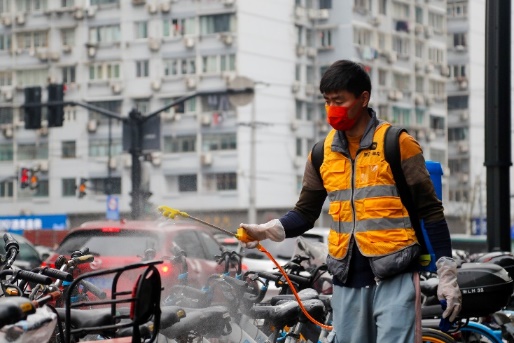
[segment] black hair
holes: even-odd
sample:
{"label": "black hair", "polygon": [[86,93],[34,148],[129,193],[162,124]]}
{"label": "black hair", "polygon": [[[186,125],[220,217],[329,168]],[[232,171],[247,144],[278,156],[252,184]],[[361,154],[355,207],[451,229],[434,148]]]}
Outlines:
{"label": "black hair", "polygon": [[371,92],[371,83],[369,75],[361,64],[348,60],[338,60],[331,65],[325,72],[321,78],[319,89],[322,94],[343,91],[347,91],[353,94],[357,97],[361,95],[365,91]]}

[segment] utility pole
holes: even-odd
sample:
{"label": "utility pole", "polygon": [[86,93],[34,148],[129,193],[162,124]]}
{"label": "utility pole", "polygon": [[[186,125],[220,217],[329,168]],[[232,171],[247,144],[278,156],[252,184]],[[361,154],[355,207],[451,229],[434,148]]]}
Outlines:
{"label": "utility pole", "polygon": [[131,148],[129,152],[131,154],[132,162],[131,176],[132,180],[132,190],[131,194],[132,198],[132,219],[138,219],[141,215],[143,205],[141,201],[142,200],[141,187],[141,164],[140,157],[142,154],[142,125],[144,121],[144,118],[138,110],[132,109],[129,115],[128,121],[131,133]]}

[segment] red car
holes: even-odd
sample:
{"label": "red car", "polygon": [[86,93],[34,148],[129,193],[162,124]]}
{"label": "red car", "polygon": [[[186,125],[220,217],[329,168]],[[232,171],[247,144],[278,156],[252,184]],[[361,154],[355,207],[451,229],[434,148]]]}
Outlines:
{"label": "red car", "polygon": [[[158,265],[164,289],[163,298],[167,295],[166,289],[172,285],[178,283],[178,277],[182,272],[180,264],[173,264],[167,257],[173,258],[177,246],[186,253],[188,269],[188,285],[200,288],[205,285],[209,276],[222,273],[225,265],[219,265],[215,260],[215,255],[221,255],[220,245],[213,236],[210,228],[184,223],[136,221],[121,221],[117,222],[105,221],[87,222],[69,232],[54,253],[46,259],[43,265],[53,266],[58,256],[63,255],[69,259],[70,254],[85,247],[89,248],[89,252],[95,256],[95,260],[91,263],[80,265],[80,272],[85,272],[122,266],[132,263],[141,261],[147,250],[152,248],[155,252],[155,259],[164,259],[164,263]],[[112,277],[107,277],[90,279],[95,285],[105,290],[110,290],[112,282]],[[124,289],[134,284],[135,280],[131,280],[128,276],[118,281],[119,289]]]}

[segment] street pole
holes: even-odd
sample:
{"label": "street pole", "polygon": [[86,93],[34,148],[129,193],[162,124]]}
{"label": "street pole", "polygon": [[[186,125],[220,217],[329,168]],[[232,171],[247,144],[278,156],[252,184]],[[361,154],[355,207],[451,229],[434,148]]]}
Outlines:
{"label": "street pole", "polygon": [[143,117],[139,111],[133,108],[129,114],[129,121],[131,133],[131,148],[129,152],[132,158],[132,190],[131,194],[132,198],[132,214],[131,212],[132,219],[138,219],[141,215],[142,210],[141,195],[141,166],[140,157],[142,153],[142,125]]}
{"label": "street pole", "polygon": [[250,123],[250,166],[249,185],[250,183],[249,192],[248,222],[249,223],[257,223],[256,202],[256,101],[254,96],[252,103]]}

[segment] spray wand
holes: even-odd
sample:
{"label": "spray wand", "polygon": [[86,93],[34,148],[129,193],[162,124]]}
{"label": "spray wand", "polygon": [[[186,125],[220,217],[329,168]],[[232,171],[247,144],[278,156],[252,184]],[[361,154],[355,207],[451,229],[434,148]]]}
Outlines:
{"label": "spray wand", "polygon": [[[202,220],[187,213],[167,206],[162,205],[157,208],[163,217],[174,219],[177,215],[183,217],[188,218],[225,233],[236,238],[243,243],[246,243],[255,241],[246,231],[244,228],[238,228],[236,233],[227,230]],[[286,280],[294,295],[304,315],[313,323],[327,330],[332,330],[333,327],[319,322],[308,313],[303,304],[293,284],[284,270],[269,252],[259,243],[255,248],[267,255],[268,258],[274,263]]]}

